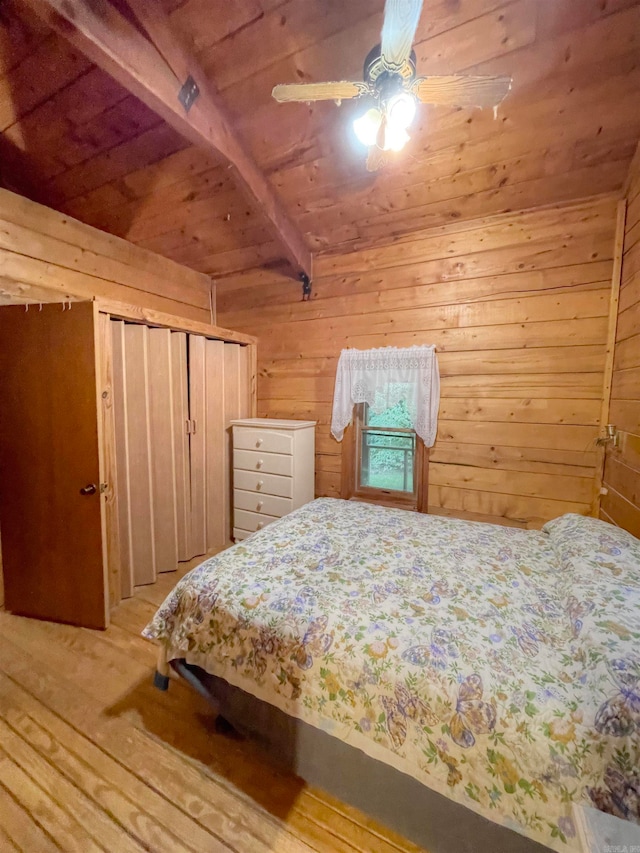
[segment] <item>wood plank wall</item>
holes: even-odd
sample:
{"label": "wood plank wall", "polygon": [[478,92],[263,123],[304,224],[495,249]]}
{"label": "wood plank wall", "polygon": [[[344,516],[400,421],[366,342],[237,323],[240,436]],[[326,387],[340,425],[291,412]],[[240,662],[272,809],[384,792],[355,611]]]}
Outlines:
{"label": "wood plank wall", "polygon": [[607,450],[604,474],[604,485],[608,492],[601,500],[601,517],[629,530],[640,538],[640,148],[633,163],[629,184],[619,304],[609,422],[617,426],[620,434],[620,446]]}
{"label": "wood plank wall", "polygon": [[207,323],[216,323],[210,277],[91,227],[9,191],[0,189],[0,304],[14,302],[44,302],[102,297]]}
{"label": "wood plank wall", "polygon": [[316,494],[340,496],[341,447],[329,434],[335,372],[340,349],[428,343],[437,345],[442,382],[438,438],[431,455],[429,504],[440,511],[511,520],[533,526],[567,511],[589,512],[594,493],[597,433],[602,392],[615,222],[616,200],[608,197],[464,222],[422,232],[389,246],[317,259],[312,301],[302,303],[300,286],[262,270],[218,282],[218,307],[221,323],[259,336],[258,415],[263,416],[317,419]]}

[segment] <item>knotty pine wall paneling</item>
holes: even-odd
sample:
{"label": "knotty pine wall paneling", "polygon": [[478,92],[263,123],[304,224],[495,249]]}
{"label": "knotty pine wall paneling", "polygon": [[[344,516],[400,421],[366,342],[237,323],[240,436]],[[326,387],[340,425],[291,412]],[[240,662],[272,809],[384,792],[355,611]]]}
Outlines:
{"label": "knotty pine wall paneling", "polygon": [[576,204],[551,207],[463,222],[423,231],[388,246],[316,258],[312,300],[302,303],[300,286],[262,269],[218,282],[218,311],[222,324],[258,335],[258,416],[317,419],[316,493],[320,496],[340,496],[341,446],[329,434],[335,370],[341,349],[436,344],[442,380],[438,438],[431,453],[429,503],[434,511],[490,517],[533,526],[567,511],[589,513],[594,494],[597,437],[602,393],[617,199],[602,197]]}
{"label": "knotty pine wall paneling", "polygon": [[600,517],[623,527],[640,538],[640,148],[633,163],[628,192],[617,328],[609,416],[609,422],[615,425],[619,432],[619,446],[607,448],[604,473],[604,486],[608,493],[601,498]]}
{"label": "knotty pine wall paneling", "polygon": [[45,302],[99,297],[206,323],[215,323],[215,314],[212,310],[212,291],[209,277],[91,227],[9,191],[0,189],[0,304],[20,302]]}

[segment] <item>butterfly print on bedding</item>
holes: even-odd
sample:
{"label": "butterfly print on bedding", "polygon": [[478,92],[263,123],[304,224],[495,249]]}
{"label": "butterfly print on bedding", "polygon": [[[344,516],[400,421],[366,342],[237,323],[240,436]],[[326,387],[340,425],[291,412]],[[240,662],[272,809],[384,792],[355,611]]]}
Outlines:
{"label": "butterfly print on bedding", "polygon": [[496,710],[492,704],[483,700],[483,684],[480,676],[474,673],[469,676],[461,683],[456,704],[456,709],[449,726],[451,736],[455,743],[466,749],[472,747],[475,743],[474,734],[486,734],[494,729],[496,721]]}
{"label": "butterfly print on bedding", "polygon": [[636,729],[640,732],[640,661],[631,659],[614,659],[608,665],[609,671],[619,689],[618,693],[603,703],[596,714],[595,721],[595,727],[598,732],[616,737],[625,737],[633,734]]}
{"label": "butterfly print on bedding", "polygon": [[538,644],[539,636],[533,627],[528,623],[523,623],[522,628],[511,626],[511,631],[517,639],[518,644],[523,652],[530,657],[534,657],[538,654],[539,648]]}
{"label": "butterfly print on bedding", "polygon": [[373,584],[371,595],[375,604],[380,604],[386,600],[391,594],[398,592],[399,588],[394,582],[388,581],[384,585],[378,584]]}
{"label": "butterfly print on bedding", "polygon": [[273,635],[269,633],[268,629],[262,628],[258,637],[251,637],[251,641],[253,648],[253,657],[255,669],[259,678],[263,677],[266,671],[269,656],[275,655],[277,648],[277,642]]}
{"label": "butterfly print on bedding", "polygon": [[621,819],[638,822],[640,818],[640,774],[635,770],[625,775],[616,767],[610,766],[605,770],[604,779],[605,787],[591,787],[587,788],[590,799],[599,810],[613,815]]}
{"label": "butterfly print on bedding", "polygon": [[296,614],[301,614],[316,604],[316,597],[313,588],[309,586],[303,586],[293,598],[285,597],[278,599],[270,605],[270,608],[278,612],[290,612]]}
{"label": "butterfly print on bedding", "polygon": [[326,653],[332,645],[333,639],[333,632],[327,634],[326,630],[328,622],[328,618],[325,614],[311,621],[299,647],[295,654],[295,660],[300,669],[310,669],[313,664],[313,655],[321,655]]}
{"label": "butterfly print on bedding", "polygon": [[611,556],[619,556],[622,552],[619,541],[606,533],[598,537],[601,548],[605,553]]}
{"label": "butterfly print on bedding", "polygon": [[535,592],[539,602],[527,604],[525,608],[531,614],[544,619],[559,619],[564,618],[564,610],[563,606],[550,597],[545,591],[536,587]]}
{"label": "butterfly print on bedding", "polygon": [[445,669],[450,659],[458,658],[458,652],[451,632],[445,629],[437,628],[432,631],[430,645],[421,644],[410,647],[402,654],[402,659],[412,664],[423,667],[429,665],[441,670]]}
{"label": "butterfly print on bedding", "polygon": [[567,601],[566,611],[571,622],[572,632],[573,639],[577,639],[583,626],[583,617],[591,613],[595,607],[594,603],[585,601],[581,602],[573,595]]}
{"label": "butterfly print on bedding", "polygon": [[379,680],[369,663],[365,661],[362,671],[356,680],[347,680],[347,687],[355,693],[364,690],[367,685],[376,685]]}
{"label": "butterfly print on bedding", "polygon": [[434,726],[438,723],[439,719],[424,701],[412,693],[402,684],[395,684],[395,697],[381,696],[381,702],[385,711],[386,723],[394,748],[398,749],[406,740],[408,721],[412,721],[421,728],[425,726]]}
{"label": "butterfly print on bedding", "polygon": [[421,598],[426,602],[435,605],[439,604],[442,596],[451,596],[451,591],[445,581],[437,581],[433,583],[428,592],[422,594]]}

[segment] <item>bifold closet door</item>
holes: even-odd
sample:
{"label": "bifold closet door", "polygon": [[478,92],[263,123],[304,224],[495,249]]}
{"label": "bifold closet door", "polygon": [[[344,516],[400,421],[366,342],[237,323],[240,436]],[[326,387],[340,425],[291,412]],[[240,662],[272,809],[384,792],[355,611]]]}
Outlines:
{"label": "bifold closet door", "polygon": [[148,327],[119,321],[112,321],[114,330],[114,397],[116,425],[116,456],[118,460],[118,497],[120,509],[119,519],[121,523],[121,551],[129,550],[124,562],[129,573],[126,595],[131,595],[133,585],[152,583],[156,578],[155,540],[152,495],[152,469],[150,443],[150,401],[148,377]]}
{"label": "bifold closet door", "polygon": [[150,449],[155,561],[156,572],[161,573],[177,570],[178,554],[178,517],[175,448],[175,430],[185,431],[185,420],[175,423],[173,397],[174,393],[173,368],[172,331],[164,328],[149,328],[148,333],[148,357],[147,361],[149,398],[149,443]]}
{"label": "bifold closet door", "polygon": [[184,534],[184,523],[189,510],[188,463],[184,442],[187,418],[186,377],[186,336],[167,329],[150,328],[141,324],[112,321],[114,398],[119,521],[121,545],[121,584],[123,597],[131,596],[135,585],[153,583],[159,572],[176,571],[179,555],[180,531],[184,550],[189,547]]}
{"label": "bifold closet door", "polygon": [[189,335],[190,434],[192,550],[199,555],[221,548],[226,542],[224,535],[224,417],[223,394],[224,368],[224,343],[195,335]]}
{"label": "bifold closet door", "polygon": [[126,437],[126,399],[124,377],[124,321],[110,321],[112,339],[112,383],[113,413],[115,429],[115,446],[118,522],[120,545],[120,596],[124,598],[132,597],[134,584],[130,537],[128,451],[128,443]]}
{"label": "bifold closet door", "polygon": [[191,487],[189,430],[189,386],[187,360],[187,334],[182,332],[171,332],[171,341],[174,437],[174,459],[177,517],[177,544],[179,561],[189,561],[195,554],[192,546],[191,525]]}
{"label": "bifold closet door", "polygon": [[231,420],[251,415],[250,372],[250,353],[247,347],[189,335],[189,371],[191,432],[190,436],[192,532],[192,549],[199,555],[224,547],[231,539],[231,479],[232,475]]}

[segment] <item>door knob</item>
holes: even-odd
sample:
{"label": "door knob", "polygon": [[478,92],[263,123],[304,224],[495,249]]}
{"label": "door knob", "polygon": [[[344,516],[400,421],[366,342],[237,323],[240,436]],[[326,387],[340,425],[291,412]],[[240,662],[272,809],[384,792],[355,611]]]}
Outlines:
{"label": "door knob", "polygon": [[97,492],[97,488],[95,484],[91,483],[80,489],[80,494],[84,496],[91,495],[95,494]]}

